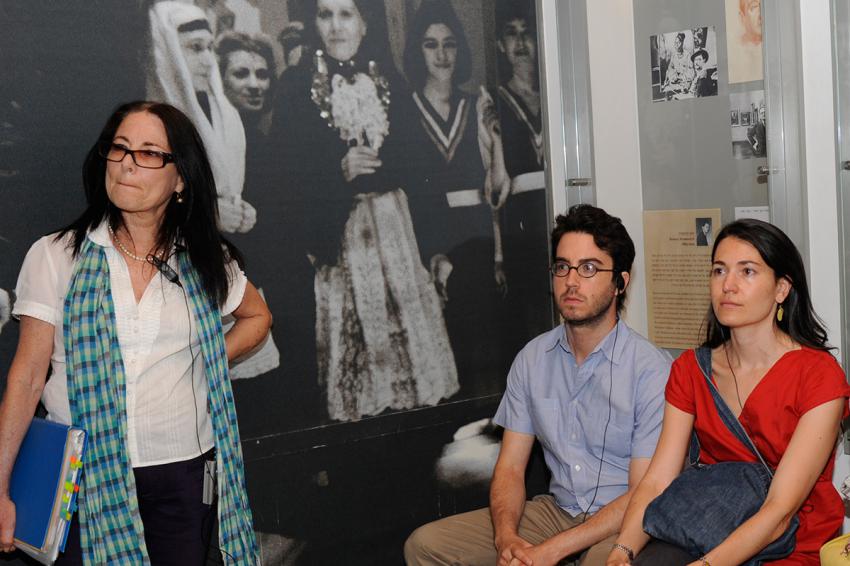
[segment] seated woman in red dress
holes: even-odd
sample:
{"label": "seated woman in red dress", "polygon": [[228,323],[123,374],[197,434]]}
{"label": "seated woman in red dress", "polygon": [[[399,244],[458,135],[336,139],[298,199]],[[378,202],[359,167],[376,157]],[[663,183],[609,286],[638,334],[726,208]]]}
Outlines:
{"label": "seated woman in red dress", "polygon": [[[747,219],[730,223],[718,234],[713,248],[710,281],[711,307],[707,316],[705,346],[711,348],[711,379],[719,393],[775,474],[762,507],[703,557],[695,557],[654,539],[632,564],[721,566],[745,563],[783,534],[795,515],[799,520],[795,550],[787,557],[769,564],[818,565],[818,548],[837,533],[844,516],[843,504],[831,481],[839,423],[847,414],[847,400],[850,390],[841,369],[829,351],[826,332],[811,306],[802,259],[792,241],[778,228],[757,220]],[[755,457],[721,420],[707,382],[692,350],[684,352],[672,366],[668,384],[662,433],[648,471],[634,493],[625,516],[621,533],[607,561],[608,566],[626,565],[651,539],[641,528],[646,508],[681,473],[693,429],[700,443],[700,461],[706,463],[756,461]],[[699,522],[702,518],[697,514],[682,520]]]}

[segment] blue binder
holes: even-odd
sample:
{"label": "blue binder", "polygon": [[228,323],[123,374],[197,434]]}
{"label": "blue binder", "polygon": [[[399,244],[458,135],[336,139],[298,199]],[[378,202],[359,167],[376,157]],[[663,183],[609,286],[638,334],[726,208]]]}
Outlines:
{"label": "blue binder", "polygon": [[82,429],[38,418],[34,418],[22,443],[12,472],[10,484],[10,496],[16,507],[15,546],[45,564],[52,564],[64,546],[72,515],[75,507],[86,435]]}

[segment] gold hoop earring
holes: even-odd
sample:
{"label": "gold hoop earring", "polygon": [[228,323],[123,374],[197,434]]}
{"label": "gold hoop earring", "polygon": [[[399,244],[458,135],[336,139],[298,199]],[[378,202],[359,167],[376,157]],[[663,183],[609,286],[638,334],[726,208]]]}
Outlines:
{"label": "gold hoop earring", "polygon": [[779,303],[778,308],[776,314],[776,318],[779,323],[783,320],[784,313],[784,309],[781,303],[780,305]]}

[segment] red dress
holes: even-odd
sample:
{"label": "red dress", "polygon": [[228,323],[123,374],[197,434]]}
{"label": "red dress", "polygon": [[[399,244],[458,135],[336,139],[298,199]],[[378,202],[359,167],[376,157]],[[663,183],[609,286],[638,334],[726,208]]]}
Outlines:
{"label": "red dress", "polygon": [[[784,354],[767,372],[746,400],[739,419],[769,466],[776,468],[789,443],[801,416],[809,410],[833,399],[850,396],[850,388],[840,367],[828,352],[804,348]],[[756,461],[755,457],[721,421],[708,386],[697,363],[694,351],[689,349],[674,362],[666,389],[666,401],[679,409],[695,416],[695,426],[701,447],[700,461],[708,464],[726,461]],[[798,514],[800,523],[795,552],[787,558],[770,563],[780,565],[819,565],[819,547],[835,535],[841,526],[844,515],[844,505],[832,483],[834,452]],[[845,405],[844,418],[849,415]]]}

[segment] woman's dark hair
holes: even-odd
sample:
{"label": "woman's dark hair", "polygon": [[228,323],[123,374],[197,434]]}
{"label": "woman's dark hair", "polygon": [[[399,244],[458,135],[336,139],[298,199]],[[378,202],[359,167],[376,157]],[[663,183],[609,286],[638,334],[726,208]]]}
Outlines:
{"label": "woman's dark hair", "polygon": [[[811,303],[803,261],[797,248],[787,235],[774,225],[755,219],[741,219],[727,225],[717,234],[712,251],[712,260],[721,241],[730,237],[736,238],[753,246],[767,265],[773,270],[777,280],[784,277],[791,285],[791,289],[783,304],[784,314],[782,320],[774,323],[800,345],[820,350],[829,350],[826,331],[821,321],[814,311]],[[703,345],[713,348],[722,344],[730,338],[730,329],[719,322],[710,305],[706,319],[706,337]]]}
{"label": "woman's dark hair", "polygon": [[168,202],[153,251],[170,253],[178,242],[185,251],[198,274],[202,287],[211,300],[223,305],[228,292],[227,262],[235,260],[240,267],[245,266],[240,252],[220,234],[217,225],[217,195],[214,177],[200,136],[189,118],[173,106],[159,102],[136,101],[119,106],[108,119],[96,142],[88,152],[83,167],[83,182],[88,206],[79,218],[59,232],[56,241],[69,233],[73,234],[71,245],[75,257],[79,254],[88,232],[107,220],[115,230],[123,226],[123,218],[120,210],[112,204],[108,197],[105,184],[106,160],[99,155],[98,145],[103,142],[111,142],[119,126],[128,115],[139,112],[146,112],[159,118],[163,123],[176,167],[184,185],[182,205],[173,199]]}
{"label": "woman's dark hair", "polygon": [[[352,0],[367,27],[367,31],[359,47],[356,58],[363,61],[372,60],[377,62],[382,70],[387,69],[388,65],[392,65],[392,58],[388,38],[385,7],[383,1],[369,0]],[[316,21],[318,0],[300,0],[297,4],[297,12],[304,17],[304,43],[315,48],[323,48],[321,39],[316,28]],[[301,60],[311,62],[312,54],[304,53]]]}
{"label": "woman's dark hair", "polygon": [[495,5],[495,15],[496,35],[498,39],[502,39],[506,26],[511,22],[517,20],[525,21],[528,28],[536,33],[537,24],[536,17],[536,8],[533,0],[496,0]]}
{"label": "woman's dark hair", "polygon": [[422,41],[430,25],[444,24],[451,30],[457,43],[457,57],[454,73],[452,77],[452,85],[464,84],[470,78],[472,69],[470,50],[463,27],[454,10],[448,0],[423,0],[412,21],[407,37],[404,53],[404,71],[409,82],[414,89],[421,89],[425,85],[428,74],[422,50]]}
{"label": "woman's dark hair", "polygon": [[611,256],[613,261],[613,268],[612,279],[620,291],[617,295],[617,314],[622,311],[626,298],[626,288],[618,283],[621,272],[630,272],[635,256],[635,249],[634,244],[626,229],[619,218],[611,216],[603,209],[587,204],[578,204],[571,207],[566,215],[558,215],[555,221],[555,226],[551,234],[551,254],[553,263],[557,256],[557,248],[561,239],[565,234],[575,232],[585,233],[591,235],[596,246]]}

